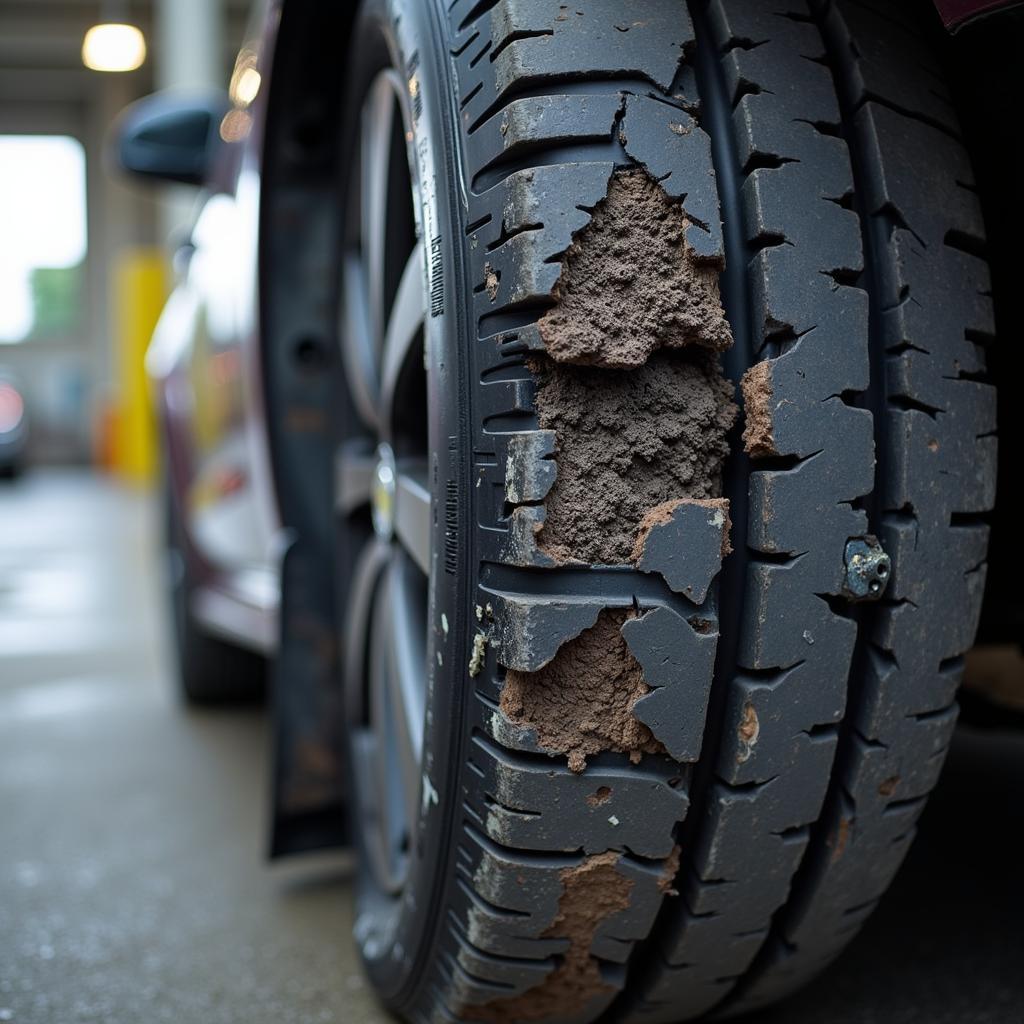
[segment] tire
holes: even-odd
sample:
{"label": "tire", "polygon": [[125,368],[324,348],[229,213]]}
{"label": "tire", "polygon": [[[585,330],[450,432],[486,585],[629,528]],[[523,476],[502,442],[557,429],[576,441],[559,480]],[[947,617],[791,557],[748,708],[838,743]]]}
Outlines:
{"label": "tire", "polygon": [[171,485],[165,481],[164,509],[167,570],[172,616],[172,637],[179,690],[185,702],[196,705],[231,705],[255,702],[262,699],[266,690],[267,663],[263,657],[207,633],[191,612],[192,595],[197,586],[188,557],[188,544]]}
{"label": "tire", "polygon": [[[410,1021],[667,1022],[752,1009],[788,994],[830,963],[857,930],[897,872],[951,737],[962,659],[977,629],[995,477],[994,392],[984,373],[993,331],[983,227],[968,158],[928,40],[927,7],[792,0],[650,0],[642,6],[595,0],[560,5],[533,0],[366,0],[357,19],[346,85],[344,266],[341,339],[348,388],[339,495],[343,561],[356,566],[345,606],[345,697],[362,863],[355,931],[368,973],[384,1003]],[[417,240],[374,270],[370,209],[396,210],[412,191]],[[366,154],[403,155],[400,133],[379,142],[375,88],[390,67],[408,151],[408,180]],[[405,276],[419,269],[422,342],[389,356]],[[377,408],[399,409],[406,424],[379,428],[405,446],[373,449]],[[421,373],[422,402],[389,391],[392,382]],[[378,200],[372,181],[399,183]]]}

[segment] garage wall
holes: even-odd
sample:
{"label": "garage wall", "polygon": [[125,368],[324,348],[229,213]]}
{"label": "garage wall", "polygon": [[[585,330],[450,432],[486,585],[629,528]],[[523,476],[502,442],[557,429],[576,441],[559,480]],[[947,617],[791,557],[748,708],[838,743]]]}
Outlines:
{"label": "garage wall", "polygon": [[[81,42],[87,28],[101,19],[100,0],[0,0],[0,134],[63,134],[79,139],[86,150],[89,247],[86,262],[84,307],[80,330],[71,335],[32,339],[16,345],[0,345],[0,365],[12,369],[24,386],[33,424],[31,460],[43,463],[86,463],[94,456],[100,441],[102,413],[113,397],[112,348],[114,323],[112,293],[117,255],[129,246],[165,245],[165,224],[159,192],[127,182],[111,172],[104,151],[111,121],[125,105],[153,90],[153,68],[160,41],[153,37],[159,22],[149,1],[127,4],[128,17],[145,32],[150,56],[140,70],[125,74],[102,74],[85,70],[80,61]],[[226,84],[236,47],[242,42],[249,0],[226,0],[223,63]]]}

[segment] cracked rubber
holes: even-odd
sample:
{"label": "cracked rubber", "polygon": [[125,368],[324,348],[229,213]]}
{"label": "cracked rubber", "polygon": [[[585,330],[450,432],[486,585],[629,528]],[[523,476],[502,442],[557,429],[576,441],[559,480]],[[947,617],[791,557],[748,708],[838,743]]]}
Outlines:
{"label": "cracked rubber", "polygon": [[[456,0],[435,6],[450,104],[452,200],[460,229],[451,263],[461,269],[471,539],[460,556],[470,625],[451,682],[465,697],[451,744],[450,825],[408,985],[387,1001],[410,1021],[668,1022],[746,1010],[783,997],[830,963],[856,931],[897,872],[950,740],[962,663],[978,623],[995,478],[994,389],[985,378],[985,349],[994,341],[983,226],[967,155],[916,7],[877,2],[616,0]],[[846,542],[875,534],[893,563],[881,601],[857,604],[844,597]]]}

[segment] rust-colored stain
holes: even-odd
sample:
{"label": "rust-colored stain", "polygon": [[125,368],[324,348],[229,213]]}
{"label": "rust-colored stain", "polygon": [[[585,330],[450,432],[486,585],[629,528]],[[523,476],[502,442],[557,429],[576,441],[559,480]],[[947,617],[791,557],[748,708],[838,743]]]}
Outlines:
{"label": "rust-colored stain", "polygon": [[520,1021],[562,1021],[578,1017],[589,1003],[613,990],[601,976],[597,960],[590,951],[595,935],[604,920],[628,907],[633,882],[617,871],[620,854],[610,851],[585,858],[579,865],[560,871],[563,890],[555,920],[541,937],[567,939],[569,945],[560,963],[539,986],[519,995],[463,1009],[463,1019],[503,1024]]}
{"label": "rust-colored stain", "polygon": [[632,715],[636,700],[650,692],[639,664],[621,634],[621,626],[632,612],[602,610],[595,625],[563,645],[553,660],[536,672],[508,671],[500,696],[500,709],[514,724],[535,729],[540,746],[545,750],[567,754],[570,770],[581,773],[586,767],[586,756],[607,750],[627,753],[636,762],[645,753],[659,753],[665,750],[648,728]]}
{"label": "rust-colored stain", "polygon": [[744,401],[745,425],[743,433],[744,448],[748,455],[755,457],[765,457],[778,455],[772,427],[771,403],[773,394],[772,383],[772,360],[764,360],[749,368],[740,380]]}

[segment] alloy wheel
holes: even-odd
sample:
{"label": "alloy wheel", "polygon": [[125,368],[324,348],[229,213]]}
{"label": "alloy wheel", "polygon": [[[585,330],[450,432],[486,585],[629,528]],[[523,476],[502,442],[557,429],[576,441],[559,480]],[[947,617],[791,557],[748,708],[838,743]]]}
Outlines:
{"label": "alloy wheel", "polygon": [[422,248],[415,212],[408,146],[410,121],[402,79],[392,69],[379,72],[367,92],[360,118],[358,168],[347,199],[351,229],[346,237],[342,265],[341,353],[350,403],[359,421],[353,435],[340,447],[335,493],[343,527],[363,541],[351,573],[343,630],[345,708],[354,774],[354,790],[367,862],[381,891],[394,897],[402,891],[421,789],[426,693],[427,601],[431,556],[431,496],[428,481],[427,380],[424,362],[425,287]]}

